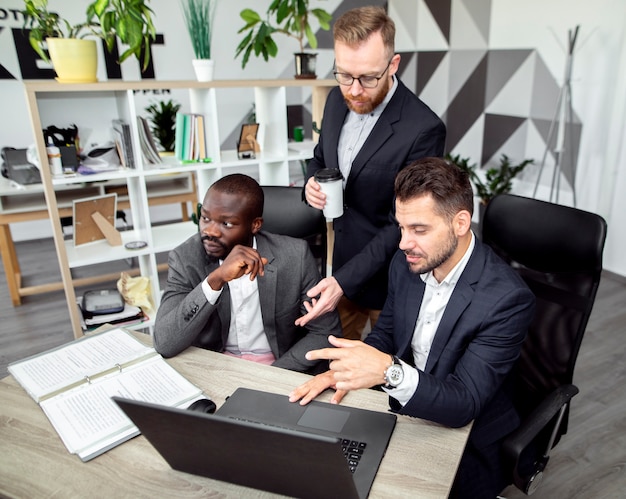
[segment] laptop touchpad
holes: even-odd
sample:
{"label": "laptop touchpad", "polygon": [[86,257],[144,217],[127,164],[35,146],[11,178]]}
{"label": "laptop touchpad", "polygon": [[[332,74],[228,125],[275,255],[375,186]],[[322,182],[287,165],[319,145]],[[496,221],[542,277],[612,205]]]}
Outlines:
{"label": "laptop touchpad", "polygon": [[311,428],[339,433],[348,419],[350,415],[348,411],[323,407],[310,406],[307,409],[298,421],[298,425]]}

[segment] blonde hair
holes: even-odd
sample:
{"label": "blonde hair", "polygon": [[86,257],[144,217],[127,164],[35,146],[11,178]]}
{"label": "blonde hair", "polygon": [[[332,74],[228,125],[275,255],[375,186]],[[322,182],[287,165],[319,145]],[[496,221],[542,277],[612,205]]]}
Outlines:
{"label": "blonde hair", "polygon": [[367,6],[353,9],[346,12],[338,18],[333,27],[333,36],[335,42],[339,41],[351,46],[355,46],[369,39],[373,33],[380,32],[389,57],[392,57],[395,52],[395,23],[387,14],[383,7],[375,6]]}

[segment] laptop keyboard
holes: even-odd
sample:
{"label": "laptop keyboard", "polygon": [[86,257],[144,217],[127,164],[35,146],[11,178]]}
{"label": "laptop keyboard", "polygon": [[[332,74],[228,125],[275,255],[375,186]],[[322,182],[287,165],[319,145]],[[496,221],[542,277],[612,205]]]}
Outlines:
{"label": "laptop keyboard", "polygon": [[366,443],[347,439],[343,439],[341,445],[342,445],[342,449],[346,458],[351,472],[354,473],[361,459],[366,447]]}
{"label": "laptop keyboard", "polygon": [[[350,471],[354,473],[357,467],[360,462],[367,445],[366,443],[348,439],[342,439],[341,444],[343,453],[347,460]],[[291,429],[286,427],[252,420],[240,417],[228,416],[231,419],[242,421],[250,423],[286,429]]]}

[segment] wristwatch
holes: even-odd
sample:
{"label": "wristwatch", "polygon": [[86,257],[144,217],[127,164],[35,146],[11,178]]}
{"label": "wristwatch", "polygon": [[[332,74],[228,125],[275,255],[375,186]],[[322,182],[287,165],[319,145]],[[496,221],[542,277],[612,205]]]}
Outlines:
{"label": "wristwatch", "polygon": [[403,367],[401,362],[397,356],[392,356],[392,364],[385,370],[384,375],[385,383],[385,387],[390,388],[395,388],[403,381],[404,375]]}

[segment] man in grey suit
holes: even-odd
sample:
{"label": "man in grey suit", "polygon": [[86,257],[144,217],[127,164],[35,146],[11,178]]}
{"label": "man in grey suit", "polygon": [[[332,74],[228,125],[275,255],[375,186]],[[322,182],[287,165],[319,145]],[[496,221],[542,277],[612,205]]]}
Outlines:
{"label": "man in grey suit", "polygon": [[167,357],[174,356],[192,345],[296,371],[315,372],[318,361],[306,360],[305,353],[310,350],[328,347],[328,335],[342,335],[339,319],[335,312],[323,315],[303,328],[295,325],[296,319],[303,313],[307,290],[321,278],[306,241],[262,231],[264,194],[258,183],[248,175],[234,174],[221,178],[210,187],[205,196],[199,218],[199,232],[170,252],[167,285],[157,313],[154,335],[154,344],[157,351]]}
{"label": "man in grey suit", "polygon": [[519,425],[519,416],[512,402],[512,371],[534,313],[534,296],[515,271],[475,237],[471,230],[473,195],[468,175],[457,167],[437,157],[417,161],[400,172],[395,182],[396,214],[401,236],[399,248],[392,260],[389,273],[389,292],[379,320],[364,341],[330,338],[333,347],[311,352],[306,358],[330,360],[330,370],[294,390],[290,400],[306,403],[330,386],[336,388],[332,401],[338,403],[348,390],[379,386],[389,394],[391,408],[398,413],[429,420],[452,427],[461,427],[474,422],[450,497],[485,498],[494,499],[508,482],[501,467],[500,447],[502,439]]}

